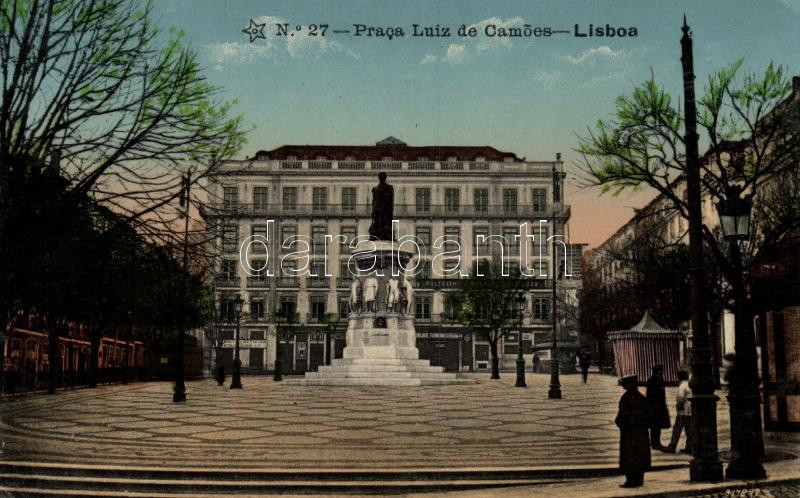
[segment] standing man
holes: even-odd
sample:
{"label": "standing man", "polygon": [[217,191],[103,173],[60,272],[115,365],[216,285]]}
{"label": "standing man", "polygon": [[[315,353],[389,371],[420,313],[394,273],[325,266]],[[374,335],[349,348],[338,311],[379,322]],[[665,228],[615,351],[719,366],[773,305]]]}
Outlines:
{"label": "standing man", "polygon": [[587,383],[589,370],[591,363],[591,355],[587,352],[581,352],[579,358],[579,364],[581,371],[583,383]]}
{"label": "standing man", "polygon": [[670,427],[670,421],[668,409],[666,404],[665,385],[663,379],[663,365],[655,365],[652,369],[652,373],[647,383],[646,398],[648,407],[651,448],[655,450],[666,451],[668,447],[661,445],[661,430]]}
{"label": "standing man", "polygon": [[692,447],[691,435],[692,427],[692,423],[691,408],[689,399],[692,393],[689,387],[689,376],[686,371],[682,370],[678,372],[679,384],[676,399],[676,420],[673,429],[671,441],[666,452],[675,453],[680,437],[681,433],[685,428],[686,438],[686,442],[685,447],[680,451],[683,453],[692,453]]}
{"label": "standing man", "polygon": [[648,436],[648,412],[646,399],[637,389],[637,376],[631,375],[622,378],[619,382],[625,391],[620,400],[618,414],[615,420],[616,425],[620,428],[620,471],[626,475],[626,481],[619,487],[639,487],[643,485],[644,473],[650,469],[651,462],[650,447]]}

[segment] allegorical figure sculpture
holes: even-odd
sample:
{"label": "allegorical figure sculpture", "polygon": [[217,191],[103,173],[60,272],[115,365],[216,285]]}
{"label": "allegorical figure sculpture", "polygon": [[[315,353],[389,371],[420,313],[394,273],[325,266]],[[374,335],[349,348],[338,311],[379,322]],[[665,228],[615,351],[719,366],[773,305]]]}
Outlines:
{"label": "allegorical figure sculpture", "polygon": [[354,313],[359,313],[359,301],[360,287],[360,283],[358,279],[353,279],[350,288],[350,311]]}
{"label": "allegorical figure sculpture", "polygon": [[363,299],[367,312],[376,312],[376,303],[378,287],[378,280],[373,276],[371,276],[366,279],[364,284]]}
{"label": "allegorical figure sculpture", "polygon": [[386,285],[387,295],[387,311],[395,311],[395,309],[400,297],[400,292],[398,283],[398,279],[393,278],[388,280]]}
{"label": "allegorical figure sculpture", "polygon": [[414,292],[410,282],[406,279],[404,279],[402,284],[401,291],[403,295],[403,299],[405,306],[404,312],[408,315],[412,315],[413,306]]}
{"label": "allegorical figure sculpture", "polygon": [[369,229],[369,235],[372,240],[392,241],[391,226],[393,215],[393,207],[394,191],[392,186],[386,182],[387,175],[383,172],[378,174],[379,184],[372,189],[372,223]]}

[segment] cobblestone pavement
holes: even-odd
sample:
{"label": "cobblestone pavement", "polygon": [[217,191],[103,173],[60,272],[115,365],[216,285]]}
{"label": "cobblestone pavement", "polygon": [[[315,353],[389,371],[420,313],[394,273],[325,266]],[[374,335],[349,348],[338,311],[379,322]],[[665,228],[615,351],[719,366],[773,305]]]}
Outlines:
{"label": "cobblestone pavement", "polygon": [[[38,396],[2,402],[2,459],[119,464],[295,468],[545,467],[552,466],[617,465],[618,432],[613,422],[620,390],[611,376],[591,376],[588,384],[582,384],[576,375],[562,375],[563,400],[547,400],[548,375],[528,375],[528,389],[515,388],[513,374],[504,374],[501,381],[490,381],[486,375],[476,375],[479,383],[466,385],[411,387],[319,387],[289,386],[264,377],[244,377],[244,390],[231,390],[208,380],[188,383],[188,403],[172,404],[170,383],[146,383],[62,392],[55,396]],[[720,447],[728,446],[727,406],[722,398],[718,407]],[[654,465],[687,463],[690,457],[653,452]],[[667,389],[671,400],[675,390]],[[666,442],[669,430],[661,436]]]}

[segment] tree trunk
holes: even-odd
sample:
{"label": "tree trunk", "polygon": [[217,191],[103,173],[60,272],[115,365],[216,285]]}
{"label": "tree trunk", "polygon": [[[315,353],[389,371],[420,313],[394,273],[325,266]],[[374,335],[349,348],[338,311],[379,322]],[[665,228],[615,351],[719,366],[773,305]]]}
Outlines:
{"label": "tree trunk", "polygon": [[99,348],[102,337],[92,336],[90,340],[91,344],[89,380],[88,385],[89,388],[96,388],[98,379],[99,369],[98,359],[99,353]]}
{"label": "tree trunk", "polygon": [[497,344],[498,338],[490,342],[491,362],[492,363],[491,370],[491,379],[500,379],[499,368],[498,346]]}

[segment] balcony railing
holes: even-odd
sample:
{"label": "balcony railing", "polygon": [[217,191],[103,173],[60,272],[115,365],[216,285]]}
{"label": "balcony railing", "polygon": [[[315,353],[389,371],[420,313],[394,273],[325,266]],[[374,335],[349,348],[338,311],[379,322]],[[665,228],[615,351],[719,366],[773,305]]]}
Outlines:
{"label": "balcony railing", "polygon": [[279,277],[276,282],[276,286],[280,287],[295,288],[299,287],[299,279],[296,277]]}
{"label": "balcony railing", "polygon": [[340,277],[336,278],[336,283],[337,287],[348,287],[351,285],[352,281],[352,277]]}
{"label": "balcony railing", "polygon": [[[308,216],[319,218],[371,218],[372,204],[343,205],[339,204],[294,204],[290,205],[278,204],[261,205],[245,204],[225,207],[224,203],[211,203],[203,206],[202,211],[203,216],[226,216],[235,217],[256,216],[260,217],[281,216],[293,217]],[[432,204],[427,206],[405,205],[394,205],[394,217],[398,219],[423,217],[430,218],[455,218],[478,219],[485,218],[536,220],[549,220],[553,215],[552,210],[543,211],[534,209],[532,205],[520,205],[513,211],[502,205],[458,205]],[[571,206],[566,206],[561,212],[556,213],[558,218],[563,222],[571,217]]]}
{"label": "balcony railing", "polygon": [[264,277],[247,277],[247,287],[252,288],[266,288],[270,285],[268,279]]}
{"label": "balcony railing", "polygon": [[310,288],[328,288],[330,283],[330,278],[326,277],[308,277],[306,280],[306,286]]}
{"label": "balcony railing", "polygon": [[216,287],[227,287],[237,288],[241,285],[238,277],[231,278],[223,277],[219,277],[214,280]]}

